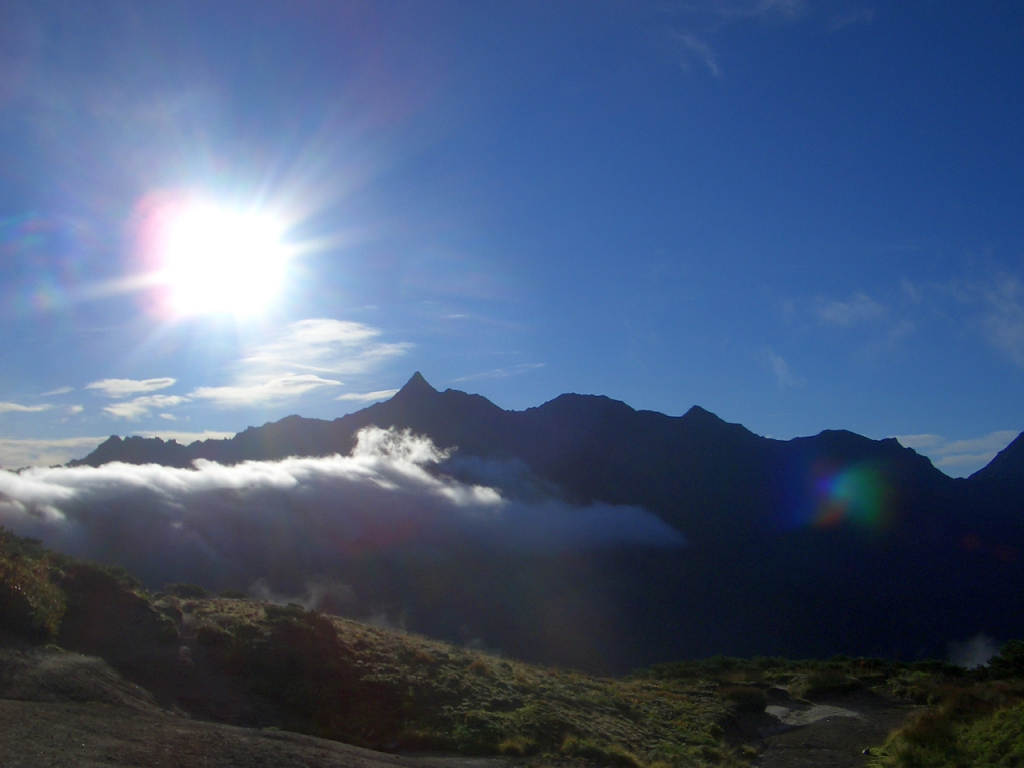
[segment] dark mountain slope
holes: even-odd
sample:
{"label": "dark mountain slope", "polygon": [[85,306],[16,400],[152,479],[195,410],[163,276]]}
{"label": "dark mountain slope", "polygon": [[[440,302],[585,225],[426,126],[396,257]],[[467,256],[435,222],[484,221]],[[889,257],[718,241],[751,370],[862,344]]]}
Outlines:
{"label": "dark mountain slope", "polygon": [[521,412],[505,411],[482,397],[453,390],[435,391],[418,372],[393,398],[331,422],[294,416],[243,431],[229,440],[208,440],[185,447],[155,438],[112,438],[76,464],[96,466],[111,461],[187,466],[198,457],[225,463],[351,452],[356,431],[370,425],[401,428],[428,435],[438,446],[458,449],[456,457],[472,456],[495,460],[517,459],[577,503],[600,501],[643,506],[692,536],[758,533],[781,522],[776,515],[782,505],[814,505],[813,490],[799,484],[815,466],[822,472],[871,461],[910,506],[933,505],[937,496],[949,495],[954,482],[917,454],[892,440],[875,441],[847,432],[824,432],[817,436],[784,442],[757,436],[740,425],[728,423],[696,406],[680,417],[634,410],[624,403],[600,396],[565,394],[541,406]]}
{"label": "dark mountain slope", "polygon": [[[487,558],[471,552],[453,552],[425,565],[403,566],[372,558],[344,575],[360,594],[372,594],[376,605],[399,605],[410,628],[442,638],[477,639],[523,658],[616,671],[662,659],[716,654],[826,656],[836,653],[914,657],[946,654],[946,644],[984,631],[1000,639],[1024,635],[1024,517],[1016,484],[1024,443],[1021,438],[971,480],[953,480],[894,439],[874,440],[842,430],[786,441],[767,439],[695,406],[679,418],[635,409],[607,397],[567,394],[523,412],[504,411],[482,397],[453,390],[437,392],[417,373],[393,398],[330,422],[293,416],[239,433],[233,439],[181,445],[154,440],[112,438],[80,463],[94,465],[113,460],[186,465],[199,457],[224,463],[350,452],[358,430],[366,426],[395,427],[430,436],[438,446],[457,449],[440,470],[465,480],[498,486],[515,498],[523,472],[537,478],[537,487],[575,503],[603,502],[644,507],[685,534],[690,546],[678,551],[620,548],[559,558]],[[578,624],[576,639],[565,627]]]}

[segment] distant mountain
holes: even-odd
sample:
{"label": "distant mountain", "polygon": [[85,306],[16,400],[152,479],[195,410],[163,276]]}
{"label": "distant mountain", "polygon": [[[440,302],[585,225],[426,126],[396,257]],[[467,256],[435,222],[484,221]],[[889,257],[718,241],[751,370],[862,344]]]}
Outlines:
{"label": "distant mountain", "polygon": [[1024,433],[1022,433],[1003,450],[997,454],[989,464],[971,476],[971,482],[993,486],[999,486],[1020,488],[1024,486]]}
{"label": "distant mountain", "polygon": [[[591,554],[572,565],[574,576],[549,564],[477,564],[493,571],[491,587],[500,592],[518,571],[533,569],[554,588],[586,590],[599,580],[603,601],[614,605],[623,626],[608,633],[607,667],[619,669],[671,658],[720,653],[813,656],[841,653],[905,657],[946,654],[946,643],[983,632],[1001,639],[1024,635],[1024,484],[1024,435],[970,479],[952,479],[896,439],[873,440],[842,430],[786,441],[767,439],[695,406],[679,418],[635,409],[608,397],[568,394],[522,412],[505,411],[479,395],[433,389],[418,372],[393,398],[331,422],[294,416],[243,431],[231,439],[197,442],[187,446],[155,439],[112,437],[76,464],[96,466],[111,461],[187,466],[199,458],[225,463],[349,453],[359,429],[371,425],[412,430],[455,452],[438,470],[463,480],[501,486],[508,497],[541,491],[574,503],[602,502],[643,507],[683,533],[691,544],[678,553],[628,549]],[[521,626],[493,611],[485,596],[442,612],[434,601],[428,611],[410,594],[403,596],[412,629],[444,637],[469,624],[486,642],[526,657],[570,664],[582,662],[525,640]],[[415,593],[417,581],[409,576],[403,589]]]}
{"label": "distant mountain", "polygon": [[[392,399],[331,421],[292,416],[258,427],[251,427],[229,439],[200,441],[187,446],[157,438],[111,437],[83,459],[70,464],[96,466],[113,461],[186,467],[199,458],[230,464],[248,460],[272,460],[295,456],[323,456],[352,451],[357,430],[370,425],[401,428],[429,436],[439,447],[458,449],[447,469],[466,473],[459,460],[465,457],[521,461],[538,476],[557,486],[568,500],[581,503],[596,501],[643,506],[692,536],[720,529],[733,536],[741,514],[747,524],[771,525],[781,503],[800,502],[805,489],[796,487],[808,467],[837,468],[874,462],[890,486],[916,503],[932,503],[932,495],[947,496],[957,483],[933,467],[930,461],[892,439],[874,441],[846,431],[827,431],[813,437],[782,441],[764,438],[696,406],[679,418],[633,408],[607,397],[565,394],[539,407],[520,412],[503,410],[483,397],[455,390],[437,391],[417,372]],[[724,507],[733,511],[729,518],[713,512]]]}

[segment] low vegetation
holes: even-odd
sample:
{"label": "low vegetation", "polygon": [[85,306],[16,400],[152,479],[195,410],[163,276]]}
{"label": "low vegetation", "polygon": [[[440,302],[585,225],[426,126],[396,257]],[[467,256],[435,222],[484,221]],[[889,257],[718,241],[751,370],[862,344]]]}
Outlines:
{"label": "low vegetation", "polygon": [[916,674],[908,677],[904,691],[906,695],[924,706],[908,718],[903,727],[895,731],[881,748],[874,750],[873,768],[966,768],[970,766],[1024,766],[1024,681],[1019,664],[1021,643],[1011,640],[987,668],[951,677],[941,674]]}
{"label": "low vegetation", "polygon": [[547,668],[310,611],[251,600],[239,592],[215,596],[192,584],[169,585],[163,593],[149,594],[125,571],[58,555],[0,529],[0,639],[55,643],[67,649],[100,656],[165,703],[179,706],[199,717],[247,726],[284,728],[378,749],[526,757],[534,765],[555,764],[650,768],[743,764],[756,750],[727,741],[726,733],[737,718],[762,713],[774,688],[785,688],[792,699],[815,699],[869,688],[918,705],[905,725],[870,756],[874,767],[923,766],[1024,765],[1024,642],[1009,642],[987,668],[971,671],[934,661],[907,664],[884,660],[838,657],[821,661],[716,658],[658,665],[623,679],[606,679],[568,670]]}
{"label": "low vegetation", "polygon": [[195,627],[194,663],[228,674],[263,712],[284,712],[283,727],[375,748],[581,759],[592,764],[622,766],[720,764],[733,762],[732,752],[723,741],[720,724],[733,706],[715,694],[715,686],[698,681],[612,680],[564,670],[539,667],[426,639],[310,612],[296,606],[278,606],[233,598],[190,600],[165,595],[156,602],[159,607],[179,610]]}
{"label": "low vegetation", "polygon": [[0,629],[36,640],[46,641],[55,637],[66,609],[65,595],[56,582],[57,571],[54,567],[52,555],[42,548],[37,541],[17,537],[0,527]]}

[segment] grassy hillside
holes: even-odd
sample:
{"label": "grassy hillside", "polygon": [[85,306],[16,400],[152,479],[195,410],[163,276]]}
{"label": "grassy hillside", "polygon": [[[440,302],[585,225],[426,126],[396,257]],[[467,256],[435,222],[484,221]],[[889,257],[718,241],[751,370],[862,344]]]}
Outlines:
{"label": "grassy hillside", "polygon": [[288,606],[207,594],[200,587],[177,585],[149,595],[125,572],[55,554],[0,529],[0,640],[7,643],[45,643],[101,657],[128,678],[149,689],[164,705],[175,705],[200,718],[255,727],[288,729],[377,749],[527,757],[533,763],[583,764],[641,768],[744,764],[757,750],[737,739],[737,721],[763,712],[772,689],[785,688],[792,699],[822,699],[868,688],[921,706],[872,758],[874,766],[1024,765],[1024,642],[1009,643],[988,669],[971,672],[935,661],[907,664],[875,659],[836,658],[826,661],[721,658],[659,665],[620,680],[525,664],[511,659]]}

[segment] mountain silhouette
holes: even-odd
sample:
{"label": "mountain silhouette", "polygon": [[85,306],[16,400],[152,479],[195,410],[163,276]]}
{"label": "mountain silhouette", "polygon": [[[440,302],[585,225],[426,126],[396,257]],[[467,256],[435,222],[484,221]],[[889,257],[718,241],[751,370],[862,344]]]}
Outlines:
{"label": "mountain silhouette", "polygon": [[[181,445],[156,439],[112,437],[76,464],[96,466],[111,461],[188,467],[197,458],[225,463],[350,453],[361,427],[409,429],[454,452],[436,471],[467,481],[500,487],[507,497],[540,492],[573,504],[601,503],[642,507],[683,533],[690,544],[680,552],[624,548],[581,556],[572,563],[478,563],[481,595],[440,610],[434,597],[429,610],[417,603],[415,578],[390,597],[402,600],[413,630],[448,637],[468,625],[488,642],[528,658],[620,670],[658,660],[714,654],[816,656],[840,653],[908,658],[945,655],[947,643],[983,632],[1001,639],[1024,635],[1022,552],[1024,548],[1024,435],[969,479],[952,479],[894,439],[874,440],[840,429],[785,441],[762,437],[696,406],[678,417],[640,410],[603,396],[567,394],[525,411],[505,411],[483,397],[454,390],[437,391],[417,372],[393,398],[331,421],[294,416],[243,431],[232,438]],[[556,589],[603,590],[589,601],[614,607],[618,628],[608,632],[603,662],[577,658],[527,640],[514,614],[502,615],[492,597],[527,570]]]}

